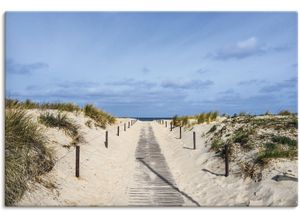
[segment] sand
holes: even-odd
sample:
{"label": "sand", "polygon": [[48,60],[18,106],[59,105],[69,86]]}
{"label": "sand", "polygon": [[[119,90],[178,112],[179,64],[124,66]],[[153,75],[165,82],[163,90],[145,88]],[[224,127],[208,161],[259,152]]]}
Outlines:
{"label": "sand", "polygon": [[[202,206],[297,206],[297,182],[289,181],[282,181],[278,182],[271,180],[273,176],[287,172],[297,177],[297,161],[280,160],[275,166],[265,171],[261,182],[255,182],[249,179],[244,179],[237,173],[230,173],[229,177],[224,177],[224,162],[213,153],[209,151],[210,146],[205,144],[206,138],[205,134],[215,122],[209,124],[197,125],[191,130],[183,130],[181,139],[179,139],[179,131],[176,127],[171,133],[170,128],[156,122],[136,122],[130,129],[127,124],[125,133],[122,125],[131,119],[119,119],[116,125],[109,126],[106,130],[98,128],[89,128],[84,124],[88,119],[81,114],[77,115],[69,113],[70,117],[80,125],[86,143],[80,145],[80,178],[75,177],[75,148],[63,148],[62,145],[70,142],[70,138],[61,131],[51,128],[46,128],[46,133],[50,140],[48,146],[54,150],[57,161],[52,171],[42,177],[45,181],[54,183],[56,188],[47,187],[46,183],[30,183],[30,190],[26,192],[18,206],[127,206],[129,202],[129,190],[132,184],[136,165],[135,152],[138,143],[141,127],[147,123],[151,124],[155,136],[179,190],[185,193]],[[105,130],[109,131],[109,141],[108,148],[104,148]],[[192,149],[192,131],[196,131],[196,150]],[[39,116],[39,111],[35,110],[29,112],[35,117]],[[117,126],[120,126],[120,136],[116,136]],[[184,205],[188,206],[194,205],[186,201]]]}
{"label": "sand", "polygon": [[[75,177],[75,148],[66,149],[61,146],[70,142],[70,138],[61,131],[51,128],[47,128],[47,135],[50,140],[49,146],[54,150],[57,161],[52,171],[42,177],[46,180],[53,182],[57,188],[55,189],[48,189],[41,184],[32,184],[31,190],[26,192],[22,200],[17,204],[20,206],[114,206],[124,206],[128,204],[127,192],[135,164],[135,160],[134,155],[139,136],[136,134],[139,130],[139,124],[137,123],[129,129],[126,127],[126,135],[122,128],[124,123],[131,119],[119,119],[116,125],[110,126],[106,129],[94,128],[90,129],[83,123],[89,119],[81,114],[77,116],[71,114],[67,114],[71,117],[82,127],[81,131],[83,132],[86,143],[80,145],[80,178]],[[109,139],[108,148],[104,148],[105,130],[109,131]],[[117,126],[120,126],[120,136],[116,136]],[[38,115],[38,111],[33,111],[31,114]]]}
{"label": "sand", "polygon": [[[155,134],[179,188],[193,198],[202,206],[297,206],[297,195],[298,191],[297,187],[298,183],[293,181],[283,181],[277,182],[271,179],[272,177],[286,173],[298,177],[298,170],[297,165],[298,161],[280,160],[271,168],[264,170],[263,175],[263,179],[259,182],[255,182],[249,178],[243,179],[239,173],[232,173],[227,177],[223,176],[225,171],[223,159],[215,157],[215,153],[209,151],[209,146],[205,145],[205,134],[215,123],[200,125],[195,126],[193,130],[183,132],[183,138],[178,140],[179,134],[178,128],[176,128],[170,133],[170,129],[156,123],[153,123]],[[196,150],[192,150],[193,146],[193,139],[192,132],[196,131]],[[235,170],[233,166],[231,169]]]}

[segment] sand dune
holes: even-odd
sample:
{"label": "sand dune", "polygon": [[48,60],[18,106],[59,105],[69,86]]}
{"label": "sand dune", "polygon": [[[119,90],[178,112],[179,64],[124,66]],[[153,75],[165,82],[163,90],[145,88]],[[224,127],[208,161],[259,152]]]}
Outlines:
{"label": "sand dune", "polygon": [[209,146],[205,146],[205,133],[212,127],[214,123],[209,124],[195,126],[193,130],[197,133],[196,138],[197,143],[196,150],[188,150],[193,148],[192,140],[192,131],[183,132],[183,136],[182,140],[177,139],[179,131],[176,127],[172,132],[158,124],[153,124],[156,136],[169,165],[172,171],[177,184],[184,191],[198,201],[201,206],[297,206],[297,182],[289,181],[276,182],[271,178],[277,175],[288,173],[297,177],[298,170],[297,165],[297,161],[291,161],[282,159],[269,169],[264,170],[263,176],[263,180],[259,182],[255,182],[249,179],[243,179],[239,173],[232,173],[227,177],[223,176],[225,171],[224,168],[224,161],[216,157],[214,152],[209,152]]}
{"label": "sand dune", "polygon": [[[169,128],[156,122],[138,122],[129,128],[126,124],[126,132],[123,131],[123,125],[131,119],[118,119],[117,124],[108,127],[109,135],[108,149],[104,146],[105,130],[98,128],[89,128],[84,124],[88,119],[81,114],[67,113],[77,124],[81,125],[81,131],[86,141],[80,145],[80,178],[75,178],[75,148],[66,149],[61,146],[70,142],[70,138],[61,131],[50,128],[46,129],[49,140],[49,147],[54,150],[57,162],[53,170],[41,177],[45,183],[31,183],[31,190],[26,192],[18,206],[128,206],[130,202],[130,192],[134,184],[134,177],[139,161],[136,160],[136,150],[140,137],[142,128],[146,126],[152,128],[155,137],[178,189],[185,201],[183,205],[190,206],[197,204],[201,206],[297,206],[297,181],[275,181],[271,178],[290,170],[297,178],[297,161],[282,160],[273,167],[264,171],[264,178],[259,183],[249,179],[244,179],[237,173],[231,173],[228,177],[224,177],[224,162],[213,153],[209,151],[210,146],[205,143],[206,138],[205,134],[214,123],[194,126],[193,131],[186,130],[182,132],[182,139],[178,139],[179,131],[177,127],[171,132]],[[192,132],[196,131],[197,150],[192,150]],[[57,188],[47,187],[46,182],[52,182]],[[30,111],[36,118],[40,111]],[[117,126],[120,126],[120,136],[116,136]],[[160,178],[151,173],[152,178]]]}

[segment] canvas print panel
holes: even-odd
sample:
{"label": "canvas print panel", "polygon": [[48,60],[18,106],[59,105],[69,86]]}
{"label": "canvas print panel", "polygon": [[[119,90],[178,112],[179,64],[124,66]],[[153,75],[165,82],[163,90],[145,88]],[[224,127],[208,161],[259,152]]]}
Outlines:
{"label": "canvas print panel", "polygon": [[29,207],[51,206],[60,207],[80,206],[171,207],[212,207],[297,206],[298,196],[298,183],[297,48],[297,13],[289,12],[247,12],[103,12],[83,13],[7,12],[5,16],[5,77],[5,206]]}

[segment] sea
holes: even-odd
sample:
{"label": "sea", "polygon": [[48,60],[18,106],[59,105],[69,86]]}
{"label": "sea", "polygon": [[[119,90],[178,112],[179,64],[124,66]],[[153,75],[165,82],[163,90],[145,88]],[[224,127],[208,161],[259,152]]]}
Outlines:
{"label": "sea", "polygon": [[134,117],[138,120],[143,121],[147,121],[162,120],[169,120],[173,118],[169,117]]}

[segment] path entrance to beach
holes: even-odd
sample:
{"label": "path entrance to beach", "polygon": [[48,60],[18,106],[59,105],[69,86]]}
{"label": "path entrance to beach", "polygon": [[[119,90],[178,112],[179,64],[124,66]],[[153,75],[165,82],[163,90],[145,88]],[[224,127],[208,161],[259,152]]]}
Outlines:
{"label": "path entrance to beach", "polygon": [[132,187],[130,187],[129,192],[129,206],[181,206],[185,203],[182,195],[178,189],[170,171],[167,164],[164,156],[161,152],[160,146],[157,142],[150,122],[143,122],[143,125],[141,129],[139,142],[135,153],[136,161],[136,165]]}

